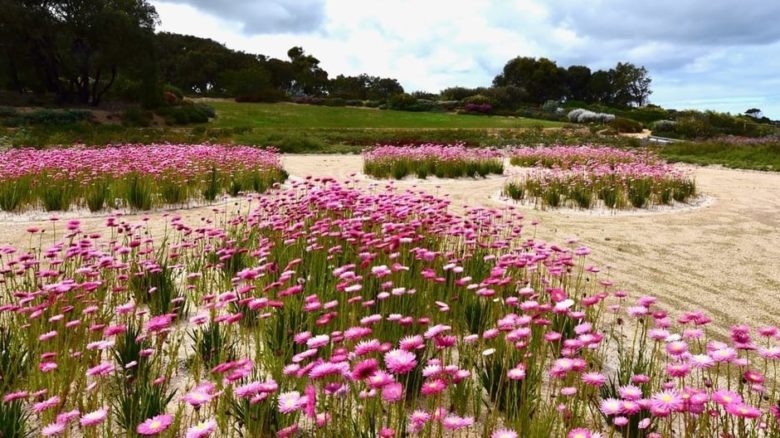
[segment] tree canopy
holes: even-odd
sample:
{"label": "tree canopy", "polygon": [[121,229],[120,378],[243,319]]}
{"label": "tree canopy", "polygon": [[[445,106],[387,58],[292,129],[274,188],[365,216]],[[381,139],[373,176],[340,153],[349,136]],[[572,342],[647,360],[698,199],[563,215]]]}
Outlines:
{"label": "tree canopy", "polygon": [[17,91],[46,91],[55,94],[60,101],[97,105],[115,82],[119,74],[149,76],[155,62],[152,47],[155,27],[158,17],[154,7],[144,0],[0,0],[0,42],[3,54],[2,62],[4,86]]}
{"label": "tree canopy", "polygon": [[391,103],[393,98],[426,101],[477,101],[489,104],[493,107],[513,111],[526,104],[540,105],[551,100],[572,100],[625,107],[645,105],[651,92],[647,69],[619,61],[613,69],[592,71],[588,66],[576,65],[564,67],[547,58],[517,57],[508,61],[489,87],[450,87],[437,94],[420,91],[407,94],[398,80],[364,73],[352,76],[340,74],[333,77],[322,67],[319,59],[299,46],[290,47],[284,59],[234,50],[211,39],[165,32],[154,33],[159,17],[149,0],[0,0],[0,89],[15,91],[22,94],[47,93],[56,97],[57,102],[67,104],[97,105],[106,98],[138,101],[150,106],[161,104],[164,87],[174,87],[186,95],[232,97],[244,101],[275,101],[285,99],[327,98]]}
{"label": "tree canopy", "polygon": [[524,90],[530,102],[541,104],[549,100],[577,100],[621,106],[642,106],[646,104],[651,93],[650,86],[651,80],[646,69],[629,63],[618,62],[614,68],[607,71],[599,70],[593,73],[588,67],[576,65],[565,68],[558,66],[555,62],[545,58],[517,57],[507,62],[501,73],[494,78],[493,86],[513,86]]}

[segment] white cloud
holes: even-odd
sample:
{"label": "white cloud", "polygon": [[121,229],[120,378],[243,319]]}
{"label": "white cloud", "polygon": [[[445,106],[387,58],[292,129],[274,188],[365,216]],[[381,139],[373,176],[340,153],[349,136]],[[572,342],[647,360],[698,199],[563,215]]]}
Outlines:
{"label": "white cloud", "polygon": [[270,1],[226,0],[216,2],[201,0],[153,0],[161,19],[161,30],[212,38],[232,48],[285,59],[288,48],[298,45],[318,58],[330,75],[363,73],[398,78],[407,90],[436,91],[454,85],[472,86],[489,85],[506,61],[516,56],[543,56],[557,61],[560,65],[583,64],[595,68],[609,68],[619,61],[628,61],[647,66],[654,81],[652,102],[679,108],[709,108],[739,112],[757,105],[768,115],[780,119],[780,102],[776,72],[780,70],[780,27],[769,24],[780,18],[780,4],[747,0],[737,9],[727,0],[660,0],[648,6],[629,0],[602,0],[588,4],[572,0],[381,1],[377,0]]}

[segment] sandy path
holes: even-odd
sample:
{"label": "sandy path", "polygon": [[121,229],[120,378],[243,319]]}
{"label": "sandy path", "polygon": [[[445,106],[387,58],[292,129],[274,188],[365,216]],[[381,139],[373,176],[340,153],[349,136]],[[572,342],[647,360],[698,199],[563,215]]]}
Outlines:
{"label": "sandy path", "polygon": [[[780,322],[780,174],[698,167],[694,172],[699,190],[714,199],[710,204],[694,210],[634,216],[592,216],[574,212],[540,211],[525,207],[516,207],[530,219],[540,219],[537,237],[560,242],[573,236],[594,250],[592,260],[603,268],[610,266],[611,275],[621,287],[635,296],[650,294],[658,296],[664,307],[674,311],[700,309],[706,311],[724,328],[733,323],[770,324]],[[495,177],[483,180],[436,180],[395,182],[400,187],[415,186],[451,198],[456,209],[464,204],[507,207],[491,198],[502,186],[506,178]],[[361,156],[296,155],[283,158],[285,169],[293,176],[326,176],[343,179],[361,171]],[[52,228],[46,221],[21,223],[0,223],[0,245],[9,244],[26,248],[29,239],[25,229],[31,226]],[[205,207],[167,214],[180,214],[191,224],[215,218],[214,207]],[[100,229],[106,218],[86,218],[81,220],[86,229]],[[160,214],[150,214],[149,225],[152,230],[159,231],[166,219]],[[232,201],[216,207],[231,210],[241,207]],[[127,216],[127,220],[136,221],[142,216]],[[363,184],[376,183],[366,179]]]}

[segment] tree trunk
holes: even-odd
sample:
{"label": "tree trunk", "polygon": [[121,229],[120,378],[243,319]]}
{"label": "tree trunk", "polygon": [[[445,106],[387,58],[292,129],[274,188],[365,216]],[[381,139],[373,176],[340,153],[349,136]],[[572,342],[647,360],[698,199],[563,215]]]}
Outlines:
{"label": "tree trunk", "polygon": [[14,58],[10,50],[6,50],[6,54],[8,58],[9,62],[8,67],[8,72],[13,89],[19,93],[23,93],[23,85],[19,79],[18,72]]}
{"label": "tree trunk", "polygon": [[108,83],[102,89],[98,89],[98,82],[96,77],[95,85],[93,89],[92,105],[97,106],[101,101],[103,96],[110,88],[113,84],[116,78],[117,74],[117,66],[112,64],[111,71],[111,77]]}
{"label": "tree trunk", "polygon": [[83,74],[77,78],[76,85],[77,83],[77,91],[78,99],[79,103],[84,104],[88,104],[90,99],[89,84],[89,77],[88,72],[87,74]]}
{"label": "tree trunk", "polygon": [[102,70],[99,66],[95,74],[94,80],[90,94],[90,105],[94,106],[98,106],[97,91],[98,87],[101,77]]}

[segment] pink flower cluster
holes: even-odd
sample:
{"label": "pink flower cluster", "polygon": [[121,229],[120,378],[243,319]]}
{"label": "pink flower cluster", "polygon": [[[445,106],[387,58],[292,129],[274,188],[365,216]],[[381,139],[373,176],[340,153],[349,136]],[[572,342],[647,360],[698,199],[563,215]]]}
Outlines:
{"label": "pink flower cluster", "polygon": [[619,163],[628,164],[636,163],[655,164],[663,161],[651,152],[592,145],[570,146],[556,145],[558,146],[530,147],[526,146],[513,148],[508,151],[511,164],[520,166],[568,169],[576,167],[607,166],[613,166]]}
{"label": "pink flower cluster", "polygon": [[406,159],[423,161],[431,159],[439,161],[481,160],[501,158],[503,155],[500,151],[491,148],[473,147],[467,147],[461,144],[448,145],[436,144],[424,144],[420,145],[401,146],[389,145],[376,146],[364,152],[363,156],[365,160],[373,161],[376,160],[385,160]]}
{"label": "pink flower cluster", "polygon": [[225,170],[251,168],[281,168],[279,155],[274,150],[245,146],[223,145],[194,145],[174,144],[128,145],[110,145],[103,147],[76,147],[57,149],[11,149],[0,152],[0,181],[16,178],[25,175],[44,175],[48,178],[71,180],[75,179],[85,183],[96,176],[107,175],[118,177],[133,173],[155,177],[166,174],[174,173],[183,179],[202,176],[214,167]]}
{"label": "pink flower cluster", "polygon": [[98,210],[118,198],[126,197],[138,199],[139,193],[148,192],[149,201],[141,208],[148,209],[152,204],[167,203],[179,203],[200,195],[206,191],[211,191],[210,200],[226,191],[258,190],[278,181],[283,173],[279,155],[276,150],[234,145],[201,145],[167,144],[139,145],[126,144],[101,147],[77,147],[57,149],[11,149],[0,152],[0,210],[13,211],[25,206],[36,206],[39,202],[48,210],[67,210],[72,202],[78,204],[89,204],[90,209]]}
{"label": "pink flower cluster", "polygon": [[225,216],[225,221],[190,223],[171,216],[167,235],[153,237],[147,226],[109,217],[102,229],[88,229],[72,220],[67,238],[35,248],[0,247],[0,346],[8,363],[29,362],[30,366],[3,368],[1,417],[41,425],[44,436],[137,434],[199,438],[210,436],[437,436],[464,435],[515,438],[535,429],[551,436],[578,438],[609,436],[776,436],[780,431],[777,382],[780,357],[780,330],[733,325],[727,338],[718,338],[712,319],[699,311],[668,312],[653,296],[631,298],[590,262],[590,249],[572,240],[558,246],[527,235],[525,217],[515,209],[469,208],[461,216],[450,212],[450,202],[423,192],[397,191],[390,184],[383,191],[365,192],[326,178],[291,182],[291,188],[256,197],[252,212]]}

